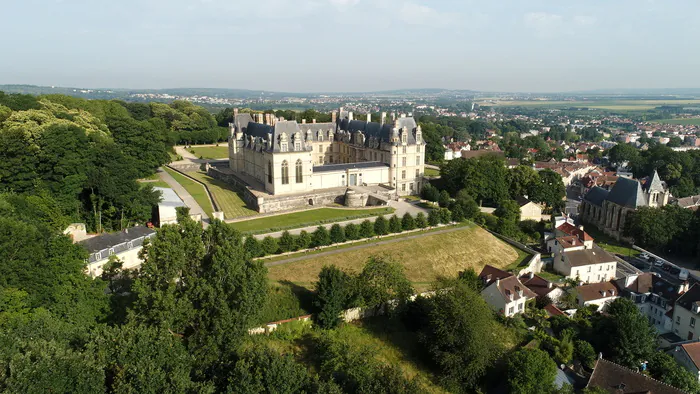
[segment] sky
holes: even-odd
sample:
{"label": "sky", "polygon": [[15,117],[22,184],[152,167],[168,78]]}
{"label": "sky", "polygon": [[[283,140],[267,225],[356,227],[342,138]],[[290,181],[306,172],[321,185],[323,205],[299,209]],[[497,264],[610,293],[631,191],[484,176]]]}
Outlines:
{"label": "sky", "polygon": [[414,88],[468,89],[484,91],[555,92],[598,89],[700,88],[700,0],[253,0],[0,0],[0,84],[27,84],[93,88],[119,88],[138,89],[188,87],[228,88],[295,92],[368,91]]}

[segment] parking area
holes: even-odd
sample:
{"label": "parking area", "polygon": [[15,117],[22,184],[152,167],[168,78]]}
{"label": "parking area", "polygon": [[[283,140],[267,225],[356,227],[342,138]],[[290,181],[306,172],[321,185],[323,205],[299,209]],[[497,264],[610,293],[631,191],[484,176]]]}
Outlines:
{"label": "parking area", "polygon": [[[646,259],[642,257],[635,257],[628,260],[630,264],[644,272],[651,272],[656,274],[668,282],[675,285],[679,284],[687,280],[694,280],[688,271],[669,262],[662,261],[653,257]],[[688,275],[681,275],[681,271],[686,271]]]}

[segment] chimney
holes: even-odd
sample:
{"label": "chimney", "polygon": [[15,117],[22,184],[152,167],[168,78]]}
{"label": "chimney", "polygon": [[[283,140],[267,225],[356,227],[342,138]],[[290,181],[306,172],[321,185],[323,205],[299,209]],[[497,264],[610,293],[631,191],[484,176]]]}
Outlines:
{"label": "chimney", "polygon": [[335,110],[331,112],[331,121],[332,123],[336,123],[337,121],[337,113]]}
{"label": "chimney", "polygon": [[520,286],[515,286],[515,289],[519,297],[522,297],[523,296],[523,292],[522,288],[518,287]]}
{"label": "chimney", "polygon": [[408,114],[408,117],[412,117],[413,115],[412,111],[411,113],[410,111]]}
{"label": "chimney", "polygon": [[381,112],[381,124],[382,126],[385,122],[386,114],[387,116],[386,112]]}
{"label": "chimney", "polygon": [[353,112],[351,110],[348,114],[348,120],[350,121],[354,120],[353,116]]}
{"label": "chimney", "polygon": [[403,112],[400,117],[403,118],[407,117],[406,116],[405,112],[404,114]]}
{"label": "chimney", "polygon": [[549,289],[550,288],[551,289],[553,285],[554,284],[550,281],[549,280],[547,285]]}
{"label": "chimney", "polygon": [[530,272],[529,275],[529,279],[533,279],[534,277],[534,272]]}
{"label": "chimney", "polygon": [[580,231],[584,231],[584,227],[583,225],[579,225],[578,228]]}
{"label": "chimney", "polygon": [[498,287],[500,283],[500,278],[497,277],[495,281],[496,286]]}
{"label": "chimney", "polygon": [[306,119],[302,119],[302,124],[306,124]]}
{"label": "chimney", "polygon": [[366,115],[367,119],[367,123],[370,123],[371,121],[371,113],[369,113]]}
{"label": "chimney", "polygon": [[316,123],[316,119],[314,119],[316,118],[312,119],[312,123],[315,124]]}
{"label": "chimney", "polygon": [[271,117],[272,117],[271,114],[267,113],[265,115],[265,124],[270,125],[272,124]]}

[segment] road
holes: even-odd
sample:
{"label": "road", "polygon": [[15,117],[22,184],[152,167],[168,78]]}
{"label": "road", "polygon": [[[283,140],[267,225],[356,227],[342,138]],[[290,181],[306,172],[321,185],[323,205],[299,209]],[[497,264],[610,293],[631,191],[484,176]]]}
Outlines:
{"label": "road", "polygon": [[414,235],[406,236],[374,242],[369,239],[363,241],[356,245],[350,247],[339,249],[330,250],[330,251],[307,255],[265,263],[263,264],[267,267],[282,265],[291,263],[311,258],[315,258],[327,256],[335,254],[377,246],[419,238],[426,236],[448,233],[466,229],[462,226],[456,226],[441,230],[426,232],[419,232]]}
{"label": "road", "polygon": [[186,189],[177,182],[170,174],[163,170],[159,168],[158,173],[160,178],[168,184],[183,201],[186,206],[190,208],[190,214],[201,214],[203,224],[205,228],[207,227],[209,222],[209,218],[201,207],[197,203],[196,201]]}
{"label": "road", "polygon": [[[406,213],[410,213],[414,216],[423,211],[427,218],[428,211],[427,210],[416,205],[403,200],[397,201],[389,201],[388,206],[395,209],[394,213],[390,215],[385,215],[385,217],[395,214],[400,218]],[[378,217],[374,216],[373,217],[369,217],[333,223],[328,223],[301,228],[286,230],[293,235],[297,235],[303,231],[310,233],[314,232],[319,226],[322,226],[329,230],[334,224],[338,224],[344,226],[351,223],[359,225],[361,223],[366,220],[374,221]],[[274,238],[279,238],[285,230],[275,232],[255,235],[255,238],[261,240],[267,236],[271,236]]]}

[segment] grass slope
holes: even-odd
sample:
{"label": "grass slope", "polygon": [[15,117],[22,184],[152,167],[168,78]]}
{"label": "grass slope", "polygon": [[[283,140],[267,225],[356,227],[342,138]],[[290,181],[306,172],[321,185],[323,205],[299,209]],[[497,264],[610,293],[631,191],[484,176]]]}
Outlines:
{"label": "grass slope", "polygon": [[237,191],[230,185],[224,182],[215,179],[201,172],[187,173],[192,177],[207,185],[210,191],[213,195],[219,207],[224,213],[224,219],[230,219],[243,216],[257,215],[259,212],[250,209]]}
{"label": "grass slope", "polygon": [[179,184],[185,188],[188,193],[190,193],[197,203],[204,211],[208,216],[212,217],[213,208],[209,200],[208,196],[204,187],[196,182],[167,167],[163,167],[165,171],[169,173]]}
{"label": "grass slope", "polygon": [[395,210],[391,208],[355,209],[322,208],[317,209],[308,210],[285,214],[231,223],[233,227],[242,232],[249,233],[261,233],[310,226],[323,223],[328,223],[364,217],[390,214]]}
{"label": "grass slope", "polygon": [[194,151],[194,155],[198,158],[209,159],[219,159],[228,158],[229,154],[228,151],[228,147],[225,145],[218,146],[199,146],[201,147],[194,146],[189,149],[190,151]]}
{"label": "grass slope", "polygon": [[520,258],[516,250],[477,226],[473,225],[462,230],[442,234],[428,235],[423,238],[400,241],[386,245],[374,246],[321,257],[312,256],[308,259],[268,268],[269,280],[283,282],[287,281],[311,289],[322,267],[331,264],[348,271],[359,272],[371,255],[386,255],[403,265],[407,277],[419,291],[426,289],[440,276],[453,277],[466,268],[473,267],[478,273],[487,263],[500,268],[508,266]]}

